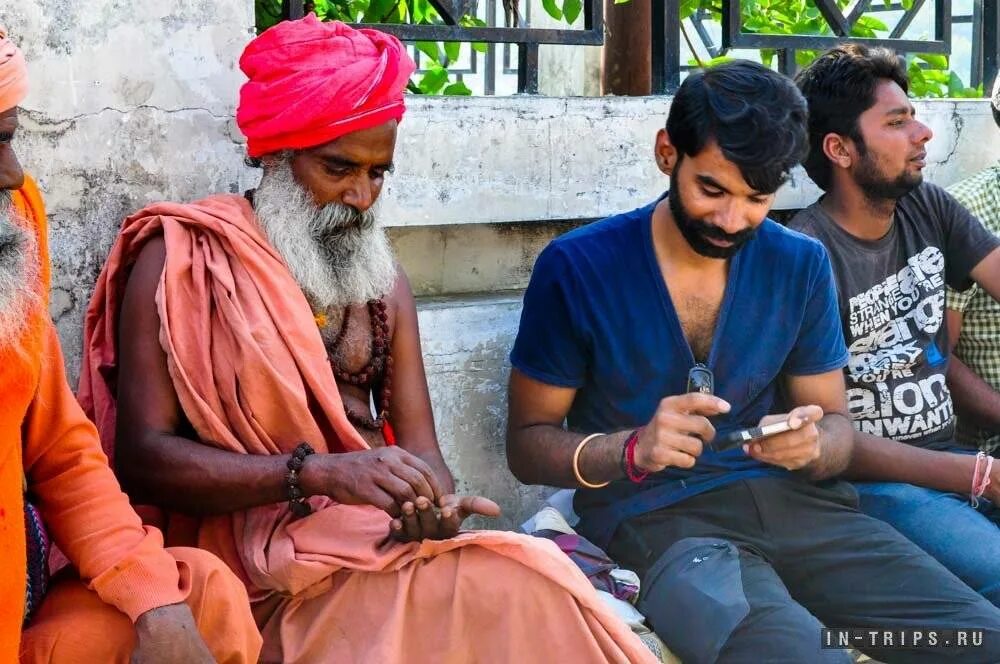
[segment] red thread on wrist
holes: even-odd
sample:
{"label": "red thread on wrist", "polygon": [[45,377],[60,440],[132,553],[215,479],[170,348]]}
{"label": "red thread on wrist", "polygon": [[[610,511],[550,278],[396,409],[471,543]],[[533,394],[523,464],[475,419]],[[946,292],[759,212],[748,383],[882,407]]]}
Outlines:
{"label": "red thread on wrist", "polygon": [[635,450],[640,433],[643,431],[643,427],[632,432],[626,441],[625,446],[625,453],[626,461],[625,468],[628,479],[632,482],[638,484],[644,481],[649,476],[649,471],[640,470],[635,461]]}

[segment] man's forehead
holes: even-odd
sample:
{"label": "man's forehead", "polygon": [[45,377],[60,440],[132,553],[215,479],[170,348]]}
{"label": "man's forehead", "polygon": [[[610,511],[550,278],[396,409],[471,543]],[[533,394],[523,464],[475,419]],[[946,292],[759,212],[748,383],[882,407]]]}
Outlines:
{"label": "man's forehead", "polygon": [[888,79],[884,79],[877,85],[875,93],[875,103],[869,110],[881,115],[888,113],[903,112],[907,112],[912,111],[913,107],[907,95],[899,85],[894,81]]}
{"label": "man's forehead", "polygon": [[723,187],[730,193],[740,195],[763,195],[747,184],[738,165],[728,159],[714,140],[710,140],[705,145],[702,150],[692,157],[685,157],[685,161],[690,159],[693,171],[696,179],[706,184],[712,184]]}
{"label": "man's forehead", "polygon": [[396,122],[392,121],[376,127],[352,132],[324,144],[308,149],[311,153],[322,158],[346,158],[354,161],[378,163],[391,161],[394,151],[396,135]]}

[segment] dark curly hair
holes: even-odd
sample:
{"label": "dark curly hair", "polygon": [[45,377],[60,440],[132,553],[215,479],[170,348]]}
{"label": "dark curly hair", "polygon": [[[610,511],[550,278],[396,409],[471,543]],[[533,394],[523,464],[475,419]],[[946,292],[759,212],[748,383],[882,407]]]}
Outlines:
{"label": "dark curly hair", "polygon": [[823,138],[831,132],[851,138],[863,150],[865,145],[858,124],[859,116],[874,105],[877,85],[884,80],[893,81],[908,93],[908,79],[904,60],[893,51],[882,47],[871,47],[855,43],[844,43],[830,49],[797,75],[795,81],[808,103],[809,113],[809,152],[804,162],[807,173],[824,191],[831,185],[832,167],[823,150]]}
{"label": "dark curly hair", "polygon": [[807,149],[807,106],[802,96],[790,79],[757,63],[737,59],[692,74],[684,81],[671,104],[666,129],[672,143],[679,151],[681,156],[698,154],[710,140],[715,140],[724,156],[738,167],[746,183],[760,193],[773,193],[787,180],[790,170],[801,161]]}

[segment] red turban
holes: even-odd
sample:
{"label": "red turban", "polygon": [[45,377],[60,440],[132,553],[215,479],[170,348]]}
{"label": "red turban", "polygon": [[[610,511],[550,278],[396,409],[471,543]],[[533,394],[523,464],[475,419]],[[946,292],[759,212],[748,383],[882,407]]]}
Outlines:
{"label": "red turban", "polygon": [[28,87],[27,78],[27,67],[23,55],[16,45],[8,39],[6,29],[0,25],[0,112],[8,111],[18,105],[26,96]]}
{"label": "red turban", "polygon": [[340,22],[321,22],[311,13],[303,19],[283,22],[267,30],[248,45],[240,60],[240,67],[250,80],[241,89],[236,121],[248,141],[248,152],[252,158],[286,149],[301,149],[324,144],[346,134],[400,119],[404,112],[403,90],[416,66],[396,37],[371,29],[354,29]]}

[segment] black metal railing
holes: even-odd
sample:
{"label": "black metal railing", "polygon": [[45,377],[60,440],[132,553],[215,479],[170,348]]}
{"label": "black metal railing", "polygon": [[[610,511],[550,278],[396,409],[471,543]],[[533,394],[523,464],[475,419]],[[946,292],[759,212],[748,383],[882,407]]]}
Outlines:
{"label": "black metal railing", "polygon": [[[396,36],[403,41],[478,42],[489,44],[517,44],[517,89],[519,93],[538,94],[539,46],[543,44],[574,45],[602,45],[604,40],[603,0],[584,0],[582,13],[584,21],[583,29],[559,29],[520,27],[479,27],[459,25],[459,21],[467,11],[468,0],[428,0],[442,18],[444,24],[401,24],[367,23],[359,27],[374,28]],[[286,19],[301,18],[304,14],[303,0],[283,0],[283,14]]]}
{"label": "black metal railing", "polygon": [[[925,40],[907,39],[903,37],[928,0],[913,0],[907,8],[898,0],[861,0],[845,15],[834,0],[813,0],[829,30],[829,35],[771,34],[744,30],[739,0],[719,0],[722,20],[721,43],[715,44],[706,28],[707,14],[702,10],[689,20],[700,44],[711,57],[723,56],[732,49],[774,49],[777,54],[777,68],[790,76],[796,72],[796,51],[825,49],[845,39],[887,46],[901,53],[924,53],[951,54],[953,24],[968,24],[972,26],[972,50],[970,66],[970,86],[992,83],[1000,65],[1000,0],[973,0],[973,13],[968,15],[952,15],[952,0],[933,0],[933,37]],[[604,41],[604,0],[583,0],[583,29],[534,28],[515,25],[478,27],[459,25],[461,18],[477,5],[477,0],[429,0],[442,19],[443,24],[364,24],[394,35],[403,41],[482,42],[490,45],[486,93],[490,95],[496,44],[517,45],[517,92],[532,94],[538,93],[539,45],[602,45]],[[679,0],[652,0],[652,90],[654,94],[671,94],[679,86],[682,74],[693,66],[681,62],[682,34]],[[862,16],[886,12],[903,12],[887,38],[852,37],[851,32]],[[304,13],[304,0],[283,0],[283,18],[301,18]],[[487,0],[492,8],[497,0]]]}
{"label": "black metal railing", "polygon": [[[976,87],[984,83],[990,84],[997,74],[1000,57],[1000,3],[996,0],[974,0],[972,15],[952,15],[951,0],[937,0],[933,7],[934,36],[926,40],[904,39],[903,35],[926,4],[926,0],[914,0],[907,8],[897,1],[886,4],[881,0],[860,0],[846,16],[832,0],[814,0],[816,6],[829,29],[830,35],[801,35],[773,34],[745,31],[742,22],[739,0],[720,0],[722,21],[721,44],[715,44],[705,26],[706,13],[702,11],[692,16],[690,22],[701,45],[711,57],[719,57],[736,48],[775,49],[777,53],[777,69],[789,75],[794,75],[797,68],[795,54],[797,50],[819,50],[828,48],[845,39],[890,47],[901,53],[925,53],[952,54],[952,24],[969,23],[972,27],[972,50],[970,66],[970,86]],[[670,94],[680,85],[681,73],[693,67],[680,61],[682,46],[682,30],[678,3],[674,0],[653,0],[653,92]],[[886,12],[903,12],[887,38],[863,38],[850,35],[862,15]]]}

